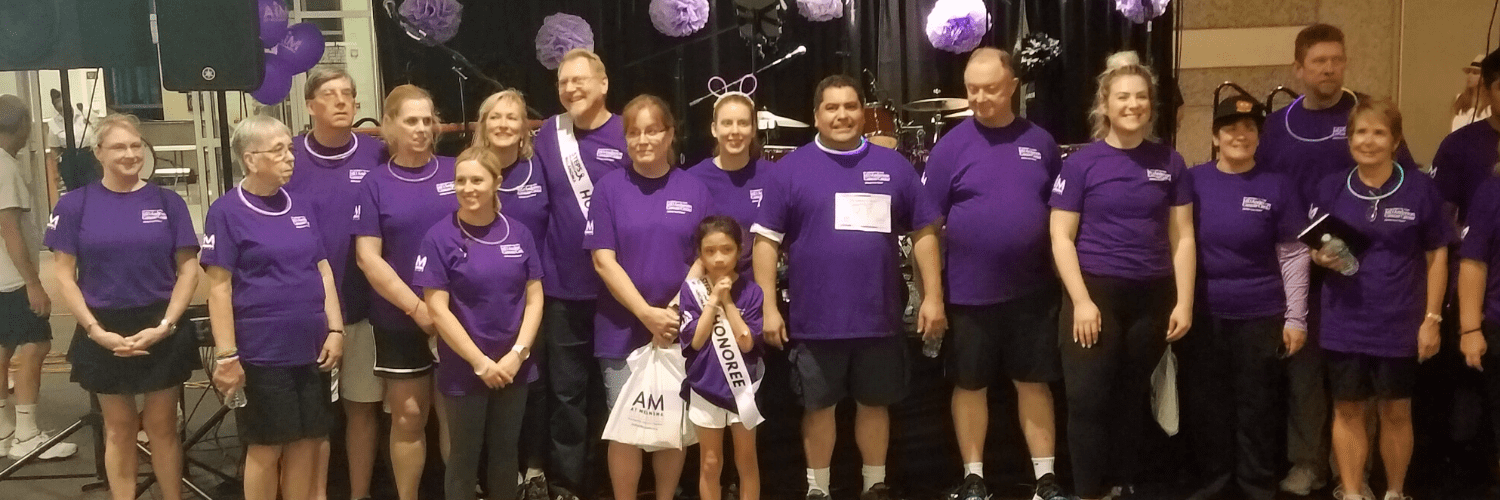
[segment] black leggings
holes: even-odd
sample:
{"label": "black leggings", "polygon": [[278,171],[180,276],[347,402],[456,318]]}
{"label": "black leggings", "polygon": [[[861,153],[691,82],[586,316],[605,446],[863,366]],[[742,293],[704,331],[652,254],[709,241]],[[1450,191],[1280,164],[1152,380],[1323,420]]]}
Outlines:
{"label": "black leggings", "polygon": [[475,487],[478,479],[481,450],[488,445],[487,470],[488,498],[492,500],[511,500],[516,499],[520,432],[527,399],[528,383],[518,382],[502,388],[476,395],[462,396],[443,396],[449,419],[451,449],[445,472],[445,497],[449,500],[472,500],[476,498]]}
{"label": "black leggings", "polygon": [[1111,485],[1132,485],[1142,468],[1141,450],[1149,413],[1150,376],[1165,351],[1168,319],[1175,302],[1175,284],[1171,277],[1143,281],[1084,274],[1083,278],[1090,297],[1101,313],[1101,328],[1095,345],[1086,349],[1072,340],[1073,307],[1070,300],[1064,300],[1059,324],[1062,362],[1067,399],[1069,446],[1072,458],[1076,494],[1082,498],[1102,498]]}

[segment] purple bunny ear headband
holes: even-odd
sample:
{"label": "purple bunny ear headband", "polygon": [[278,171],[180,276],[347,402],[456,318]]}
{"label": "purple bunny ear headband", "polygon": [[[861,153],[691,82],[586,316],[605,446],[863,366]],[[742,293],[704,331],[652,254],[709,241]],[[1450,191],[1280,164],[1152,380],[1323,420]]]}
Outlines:
{"label": "purple bunny ear headband", "polygon": [[752,95],[758,87],[758,81],[753,74],[748,74],[740,78],[731,82],[727,82],[722,78],[716,75],[708,80],[708,88],[710,93],[716,97],[715,105],[724,98],[731,95],[738,95],[753,100]]}

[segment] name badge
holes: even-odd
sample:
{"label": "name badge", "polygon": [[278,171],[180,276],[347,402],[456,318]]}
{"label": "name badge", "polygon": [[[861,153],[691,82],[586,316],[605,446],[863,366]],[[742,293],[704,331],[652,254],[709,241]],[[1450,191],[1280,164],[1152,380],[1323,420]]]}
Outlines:
{"label": "name badge", "polygon": [[835,193],[835,230],[846,230],[881,233],[891,233],[891,196],[886,194],[856,193]]}
{"label": "name badge", "polygon": [[141,212],[141,223],[159,223],[167,221],[168,217],[164,210],[158,209],[143,209]]}

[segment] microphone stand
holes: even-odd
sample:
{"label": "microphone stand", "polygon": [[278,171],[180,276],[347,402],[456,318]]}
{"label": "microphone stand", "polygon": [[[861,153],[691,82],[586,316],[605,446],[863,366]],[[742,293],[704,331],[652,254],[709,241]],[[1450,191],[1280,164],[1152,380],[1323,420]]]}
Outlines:
{"label": "microphone stand", "polygon": [[[458,74],[459,88],[461,107],[466,100],[464,94],[464,84],[467,78],[464,74],[465,70],[481,81],[488,83],[495,88],[497,92],[510,88],[487,75],[468,59],[464,55],[432,37],[429,33],[417,26],[408,18],[400,13],[395,7],[393,2],[387,1],[384,6],[387,13],[407,35],[430,46],[440,49],[450,57],[455,65],[451,69]],[[528,114],[537,117],[543,117],[540,112],[528,105],[527,110]]]}

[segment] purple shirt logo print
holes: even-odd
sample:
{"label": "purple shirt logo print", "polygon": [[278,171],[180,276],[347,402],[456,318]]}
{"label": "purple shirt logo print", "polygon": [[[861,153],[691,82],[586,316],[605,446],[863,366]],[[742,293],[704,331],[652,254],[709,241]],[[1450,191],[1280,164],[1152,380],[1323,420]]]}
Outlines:
{"label": "purple shirt logo print", "polygon": [[369,172],[367,169],[349,169],[349,181],[352,183],[360,183],[363,179]]}
{"label": "purple shirt logo print", "polygon": [[49,218],[49,221],[46,228],[55,230],[57,228],[59,221],[59,216],[54,215]]}
{"label": "purple shirt logo print", "polygon": [[215,247],[215,235],[208,234],[203,237],[201,248],[203,250],[213,250]]}
{"label": "purple shirt logo print", "polygon": [[1053,184],[1052,191],[1053,193],[1060,194],[1064,193],[1066,186],[1066,180],[1060,176],[1055,179]]}
{"label": "purple shirt logo print", "polygon": [[291,220],[295,228],[300,229],[304,229],[311,227],[306,217],[302,216],[292,216]]}
{"label": "purple shirt logo print", "polygon": [[415,272],[419,273],[423,272],[427,263],[427,256],[418,256],[415,261],[415,264],[414,268]]}

